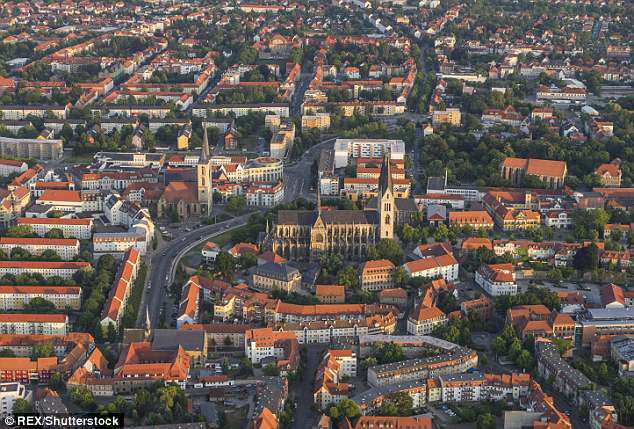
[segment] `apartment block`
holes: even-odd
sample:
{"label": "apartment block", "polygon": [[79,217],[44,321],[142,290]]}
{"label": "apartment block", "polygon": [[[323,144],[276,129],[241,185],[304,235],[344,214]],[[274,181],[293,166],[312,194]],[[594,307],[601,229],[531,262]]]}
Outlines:
{"label": "apartment block", "polygon": [[35,334],[52,335],[66,335],[68,326],[68,316],[64,314],[44,314],[22,313],[0,313],[0,334],[27,334],[31,335]]}

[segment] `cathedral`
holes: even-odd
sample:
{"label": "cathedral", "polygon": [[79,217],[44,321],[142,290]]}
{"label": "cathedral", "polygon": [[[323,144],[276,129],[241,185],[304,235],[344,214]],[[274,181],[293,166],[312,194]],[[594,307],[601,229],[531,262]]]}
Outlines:
{"label": "cathedral", "polygon": [[385,157],[382,164],[379,182],[378,197],[373,207],[365,210],[342,210],[322,211],[318,192],[317,209],[313,211],[301,210],[279,210],[277,222],[267,235],[267,243],[275,253],[289,259],[306,260],[318,260],[323,254],[332,253],[337,254],[346,259],[361,259],[366,256],[368,248],[384,238],[392,239],[394,235],[394,227],[397,217],[397,206],[394,194],[389,158]]}
{"label": "cathedral", "polygon": [[201,153],[195,169],[195,182],[183,180],[174,180],[169,182],[159,200],[157,205],[159,217],[164,215],[171,211],[175,211],[180,219],[184,219],[193,216],[209,216],[212,210],[213,198],[211,173],[212,167],[207,132],[205,128],[203,139]]}

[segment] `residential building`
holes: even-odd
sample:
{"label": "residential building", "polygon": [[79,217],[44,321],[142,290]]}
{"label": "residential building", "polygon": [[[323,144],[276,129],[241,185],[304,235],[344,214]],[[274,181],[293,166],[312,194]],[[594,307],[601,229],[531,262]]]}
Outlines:
{"label": "residential building", "polygon": [[[57,160],[62,158],[63,154],[63,141],[58,139],[54,140],[16,138],[0,137],[0,156],[9,157],[13,157],[25,159],[52,160]],[[0,105],[0,114],[3,109]]]}
{"label": "residential building", "polygon": [[447,124],[453,126],[460,126],[461,122],[461,113],[460,109],[456,108],[447,108],[444,110],[434,110],[432,113],[432,124],[435,126],[441,124]]}
{"label": "residential building", "polygon": [[30,334],[59,335],[66,335],[68,326],[68,316],[64,314],[51,313],[49,314],[21,313],[0,313],[0,334]]}
{"label": "residential building", "polygon": [[341,304],[345,302],[345,287],[341,285],[315,285],[315,295],[320,303],[327,304]]}
{"label": "residential building", "polygon": [[297,269],[285,263],[276,263],[273,262],[255,267],[252,273],[251,284],[253,288],[261,290],[272,291],[278,289],[289,293],[298,291],[301,286],[301,274]]}
{"label": "residential building", "polygon": [[14,404],[17,399],[21,399],[31,403],[31,391],[27,390],[27,386],[19,382],[11,382],[9,383],[0,383],[0,415],[6,416],[12,414]]}
{"label": "residential building", "polygon": [[24,309],[31,300],[37,298],[43,299],[53,304],[56,309],[62,310],[69,308],[76,311],[79,310],[81,303],[81,288],[78,286],[29,286],[18,285],[14,286],[0,286],[0,310],[19,310]]}
{"label": "residential building", "polygon": [[93,269],[89,262],[52,262],[30,261],[0,261],[0,276],[7,274],[11,274],[17,276],[24,273],[35,274],[40,274],[45,277],[58,276],[66,280],[70,280],[76,272],[83,270],[85,271]]}
{"label": "residential building", "polygon": [[151,342],[133,342],[124,346],[114,370],[114,385],[115,393],[120,394],[130,393],[140,388],[147,387],[159,381],[175,383],[184,388],[189,375],[191,359],[183,347],[179,345],[176,350],[161,351],[153,350]]}
{"label": "residential building", "polygon": [[270,358],[274,359],[278,368],[292,371],[296,370],[299,363],[299,349],[296,335],[292,332],[273,331],[272,327],[265,328],[251,329],[245,333],[245,343],[244,347],[246,358],[254,364],[258,364]]}
{"label": "residential building", "polygon": [[91,238],[93,226],[93,218],[83,218],[79,219],[73,218],[27,218],[21,217],[17,219],[17,225],[29,225],[35,233],[41,237],[45,236],[48,232],[54,229],[58,229],[61,230],[65,238],[74,238],[82,240],[87,240]]}
{"label": "residential building", "polygon": [[616,162],[612,161],[612,162],[599,165],[595,170],[594,173],[598,176],[602,186],[607,187],[620,187],[621,185],[622,173],[620,167],[620,162]]}
{"label": "residential building", "polygon": [[472,368],[477,367],[478,360],[478,356],[475,351],[450,343],[454,347],[435,355],[423,358],[410,359],[400,362],[378,365],[368,368],[368,373],[367,377],[368,383],[371,387],[383,386],[391,384],[416,381],[431,377],[437,377],[444,374],[450,374],[463,373]]}
{"label": "residential building", "polygon": [[476,271],[475,278],[476,283],[483,288],[486,292],[492,296],[511,295],[517,295],[517,285],[515,281],[515,273],[513,265],[509,263],[506,264],[482,264],[478,270]]}
{"label": "residential building", "polygon": [[393,277],[395,270],[394,264],[389,260],[384,259],[382,260],[377,260],[367,261],[361,266],[360,283],[360,288],[369,291],[379,291],[383,289],[392,288],[394,285]]}
{"label": "residential building", "polygon": [[388,289],[384,289],[379,292],[379,303],[384,304],[397,306],[400,309],[404,309],[407,305],[408,301],[408,297],[406,289],[401,288],[390,288]]}
{"label": "residential building", "polygon": [[348,165],[350,159],[357,158],[372,158],[381,159],[387,154],[389,160],[403,160],[405,153],[405,143],[401,140],[373,139],[337,139],[334,144],[334,157],[335,161],[334,166],[335,169],[344,167]]}
{"label": "residential building", "polygon": [[421,277],[431,279],[441,277],[448,282],[452,282],[458,280],[459,268],[458,262],[452,254],[446,254],[439,256],[435,256],[419,259],[405,263],[403,267],[410,277]]}
{"label": "residential building", "polygon": [[337,404],[343,399],[348,397],[348,394],[351,389],[351,385],[342,381],[342,377],[355,377],[357,373],[357,363],[356,354],[351,350],[327,350],[322,359],[317,371],[314,384],[313,401],[321,410],[325,410],[331,404]]}
{"label": "residential building", "polygon": [[432,429],[432,418],[428,416],[402,417],[395,416],[391,417],[385,416],[361,416],[357,421],[353,428],[354,429],[417,429]]}
{"label": "residential building", "polygon": [[[103,328],[107,328],[112,323],[115,328],[119,328],[123,316],[130,296],[132,292],[136,278],[138,274],[141,263],[140,252],[133,248],[130,248],[125,255],[121,266],[118,272],[106,303],[104,306],[100,322]],[[145,285],[138,285],[144,289]]]}
{"label": "residential building", "polygon": [[79,240],[75,239],[60,239],[38,238],[0,237],[0,248],[5,254],[10,255],[13,250],[19,248],[24,250],[35,256],[41,256],[44,251],[48,250],[53,251],[60,256],[62,260],[68,261],[79,255]]}
{"label": "residential building", "polygon": [[535,348],[535,354],[537,362],[537,369],[540,376],[548,380],[553,380],[554,388],[575,404],[579,404],[582,391],[588,389],[592,389],[592,382],[581,372],[569,365],[561,356],[559,350],[556,345],[547,340],[536,341]]}
{"label": "residential building", "polygon": [[494,311],[494,307],[493,302],[489,298],[483,295],[479,298],[465,301],[461,302],[460,307],[461,312],[466,316],[473,314],[478,318],[483,321],[489,320],[492,316]]}
{"label": "residential building", "polygon": [[481,210],[483,211],[452,211],[448,213],[449,224],[453,226],[465,227],[467,225],[474,229],[492,229],[494,225],[493,220],[487,211]]}
{"label": "residential building", "polygon": [[20,174],[26,172],[28,169],[28,164],[23,161],[7,159],[0,159],[0,176],[6,177],[12,174]]}
{"label": "residential building", "polygon": [[407,333],[414,335],[426,335],[430,334],[439,326],[446,325],[448,321],[447,316],[441,310],[436,307],[428,307],[422,304],[422,301],[409,317],[407,321]]}

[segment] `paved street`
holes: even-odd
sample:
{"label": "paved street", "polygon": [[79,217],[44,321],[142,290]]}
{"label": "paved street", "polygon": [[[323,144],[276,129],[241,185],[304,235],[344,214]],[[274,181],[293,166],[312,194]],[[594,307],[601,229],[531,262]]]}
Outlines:
{"label": "paved street", "polygon": [[334,144],[335,138],[331,138],[323,141],[311,147],[296,163],[286,166],[284,170],[285,192],[284,202],[289,202],[301,197],[311,200],[314,200],[315,191],[310,192],[311,182],[311,167],[314,161],[319,159],[321,150],[330,147]]}
{"label": "paved street", "polygon": [[311,428],[317,422],[318,414],[311,409],[313,402],[313,383],[316,371],[323,353],[327,347],[326,343],[317,345],[307,345],[307,361],[302,380],[297,384],[290,387],[290,391],[297,403],[297,407],[295,413],[295,417],[291,429],[300,429]]}
{"label": "paved street", "polygon": [[168,293],[169,287],[173,281],[177,263],[185,253],[198,244],[228,230],[245,225],[252,212],[217,224],[202,227],[175,237],[172,241],[166,242],[155,250],[147,262],[149,275],[146,281],[146,291],[143,296],[137,320],[137,327],[143,327],[145,322],[146,307],[148,307],[152,326],[155,327],[159,318],[160,310],[163,300]]}

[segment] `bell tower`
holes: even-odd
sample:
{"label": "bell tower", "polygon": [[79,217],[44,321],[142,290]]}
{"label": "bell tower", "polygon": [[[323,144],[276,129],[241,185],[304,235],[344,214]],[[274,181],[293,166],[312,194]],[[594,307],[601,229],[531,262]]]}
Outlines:
{"label": "bell tower", "polygon": [[197,184],[198,202],[201,208],[200,212],[201,214],[205,213],[209,216],[212,210],[212,194],[211,171],[211,167],[210,152],[208,140],[207,130],[205,127],[204,132],[201,154],[196,168],[197,172]]}
{"label": "bell tower", "polygon": [[395,201],[392,178],[391,174],[390,159],[386,151],[384,153],[383,162],[381,167],[381,171],[379,179],[378,200],[379,222],[379,239],[387,238],[394,239],[394,227],[396,212]]}

